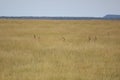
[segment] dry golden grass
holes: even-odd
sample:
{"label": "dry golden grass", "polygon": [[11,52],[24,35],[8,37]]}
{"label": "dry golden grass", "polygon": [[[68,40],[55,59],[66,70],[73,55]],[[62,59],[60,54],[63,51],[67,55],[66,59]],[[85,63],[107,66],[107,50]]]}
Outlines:
{"label": "dry golden grass", "polygon": [[120,80],[120,21],[105,21],[100,20],[72,21],[68,21],[62,20],[64,21],[44,20],[0,20],[0,80]]}

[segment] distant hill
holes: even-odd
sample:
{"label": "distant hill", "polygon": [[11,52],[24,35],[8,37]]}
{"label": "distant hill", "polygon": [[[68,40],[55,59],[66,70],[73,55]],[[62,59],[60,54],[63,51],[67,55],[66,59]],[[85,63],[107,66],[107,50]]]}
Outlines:
{"label": "distant hill", "polygon": [[109,19],[120,19],[120,15],[115,15],[111,14],[113,15],[109,14],[105,16],[104,17],[104,18]]}

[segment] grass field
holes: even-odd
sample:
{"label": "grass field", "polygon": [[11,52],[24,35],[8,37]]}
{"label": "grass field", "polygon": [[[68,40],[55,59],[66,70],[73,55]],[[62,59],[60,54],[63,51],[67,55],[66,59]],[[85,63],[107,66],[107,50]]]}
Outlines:
{"label": "grass field", "polygon": [[68,21],[62,20],[64,21],[56,20],[58,21],[52,20],[2,20],[1,18],[0,23],[0,80],[120,80],[120,21],[116,21],[108,20],[110,21],[100,20],[82,20],[74,21],[70,20]]}

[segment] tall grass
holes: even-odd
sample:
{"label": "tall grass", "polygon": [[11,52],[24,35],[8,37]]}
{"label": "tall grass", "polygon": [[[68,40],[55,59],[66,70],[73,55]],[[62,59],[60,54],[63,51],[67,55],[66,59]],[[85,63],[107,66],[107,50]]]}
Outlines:
{"label": "tall grass", "polygon": [[89,21],[85,20],[77,21],[68,21],[62,20],[64,21],[44,20],[0,20],[0,80],[120,80],[120,21],[111,21],[93,20]]}

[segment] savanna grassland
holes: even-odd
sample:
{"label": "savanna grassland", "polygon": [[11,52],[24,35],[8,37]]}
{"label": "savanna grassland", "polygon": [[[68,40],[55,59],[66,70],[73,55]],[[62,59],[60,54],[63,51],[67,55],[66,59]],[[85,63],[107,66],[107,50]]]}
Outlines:
{"label": "savanna grassland", "polygon": [[68,20],[59,21],[61,20],[54,21],[56,20],[5,20],[1,19],[0,22],[0,80],[120,80],[120,21],[114,20],[115,21],[109,20],[110,21],[100,20],[80,20],[75,21],[71,20],[67,21]]}

